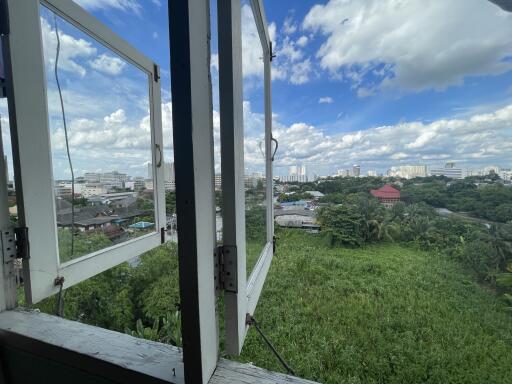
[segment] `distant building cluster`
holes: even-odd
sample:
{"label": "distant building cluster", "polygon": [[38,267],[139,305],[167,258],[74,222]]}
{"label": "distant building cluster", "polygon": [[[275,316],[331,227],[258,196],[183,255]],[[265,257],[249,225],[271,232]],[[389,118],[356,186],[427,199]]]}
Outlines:
{"label": "distant building cluster", "polygon": [[[393,166],[389,168],[385,174],[379,173],[375,170],[370,169],[366,171],[366,176],[373,177],[381,176],[386,177],[409,179],[432,176],[442,176],[454,179],[462,179],[469,176],[485,176],[494,174],[499,176],[503,181],[512,181],[512,168],[504,168],[494,165],[487,166],[481,169],[467,168],[463,168],[459,166],[454,162],[448,162],[441,166],[429,166],[426,164],[412,164]],[[353,165],[352,168],[339,169],[330,177],[362,177],[361,165]],[[314,179],[322,179],[329,176],[318,176]],[[285,182],[289,179],[281,177],[280,180]]]}
{"label": "distant building cluster", "polygon": [[286,176],[280,176],[280,178],[279,178],[281,182],[308,182],[307,170],[305,165],[295,165],[290,167],[289,168],[289,174]]}
{"label": "distant building cluster", "polygon": [[[76,197],[80,197],[89,198],[117,192],[126,191],[140,192],[154,189],[153,176],[153,165],[149,162],[147,178],[139,176],[133,177],[124,173],[114,171],[102,173],[98,172],[87,172],[75,179],[74,188],[74,193]],[[175,191],[175,180],[174,163],[163,163],[164,175],[164,185],[166,191]],[[54,187],[56,196],[59,197],[71,196],[73,184],[70,180],[62,180],[56,182]]]}

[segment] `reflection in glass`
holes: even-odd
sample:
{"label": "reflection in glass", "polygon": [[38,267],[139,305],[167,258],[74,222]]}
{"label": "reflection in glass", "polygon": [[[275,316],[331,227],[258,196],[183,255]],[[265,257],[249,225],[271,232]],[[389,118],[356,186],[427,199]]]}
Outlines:
{"label": "reflection in glass", "polygon": [[267,242],[266,215],[266,197],[265,134],[264,93],[264,73],[263,52],[251,7],[246,1],[242,1],[242,56],[244,111],[244,147],[245,197],[246,247],[247,277],[251,273]]}
{"label": "reflection in glass", "polygon": [[148,75],[48,9],[41,7],[41,24],[46,72],[48,105],[56,204],[56,213],[60,262],[65,262],[127,241],[155,231],[155,216],[153,179],[153,165],[151,159],[151,119],[149,111],[149,79]]}

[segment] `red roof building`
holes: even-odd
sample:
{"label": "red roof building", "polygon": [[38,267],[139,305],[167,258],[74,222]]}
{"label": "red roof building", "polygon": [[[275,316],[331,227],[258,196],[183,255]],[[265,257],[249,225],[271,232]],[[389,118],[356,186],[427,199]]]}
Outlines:
{"label": "red roof building", "polygon": [[371,195],[379,199],[380,202],[387,207],[393,206],[396,202],[400,201],[400,191],[388,184],[379,189],[370,191]]}

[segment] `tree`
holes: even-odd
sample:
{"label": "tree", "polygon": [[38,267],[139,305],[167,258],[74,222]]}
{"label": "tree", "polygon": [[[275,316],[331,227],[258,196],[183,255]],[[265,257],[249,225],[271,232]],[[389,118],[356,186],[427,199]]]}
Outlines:
{"label": "tree", "polygon": [[331,245],[342,245],[352,247],[358,247],[364,244],[364,240],[362,228],[365,225],[362,217],[353,206],[345,205],[340,205],[338,206],[326,207],[321,209],[318,214],[318,219],[321,224],[323,229],[329,236]]}

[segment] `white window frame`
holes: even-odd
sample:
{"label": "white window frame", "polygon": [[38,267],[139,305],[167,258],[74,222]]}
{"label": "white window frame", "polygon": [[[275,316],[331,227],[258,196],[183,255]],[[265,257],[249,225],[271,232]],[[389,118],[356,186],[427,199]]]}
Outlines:
{"label": "white window frame", "polygon": [[[57,292],[59,287],[54,284],[55,277],[64,277],[64,288],[69,287],[141,254],[163,243],[166,220],[164,188],[162,126],[161,121],[161,99],[158,66],[114,33],[107,27],[71,0],[8,0],[9,19],[17,21],[10,24],[9,40],[12,84],[9,107],[13,148],[19,219],[19,224],[28,228],[30,248],[30,259],[23,261],[25,292],[27,303],[35,303]],[[61,264],[59,260],[54,190],[46,91],[46,80],[43,53],[39,5],[46,7],[148,75],[148,85],[150,105],[152,163],[154,179],[155,232],[122,243]]]}
{"label": "white window frame", "polygon": [[[246,277],[245,191],[244,186],[244,144],[241,24],[241,0],[218,1],[219,55],[219,66],[222,174],[223,204],[223,245],[225,250],[229,249],[231,254],[236,253],[236,257],[227,262],[236,266],[236,289],[227,288],[224,293],[225,307],[226,353],[236,355],[241,352],[248,328],[246,316],[254,314],[273,256],[273,196],[272,153],[271,62],[272,56],[270,39],[262,0],[251,0],[251,6],[263,50],[264,72],[265,125],[266,185],[266,243],[248,279]],[[226,264],[226,252],[223,253]]]}

